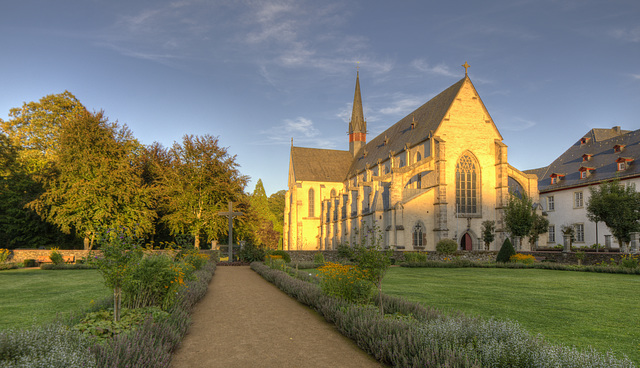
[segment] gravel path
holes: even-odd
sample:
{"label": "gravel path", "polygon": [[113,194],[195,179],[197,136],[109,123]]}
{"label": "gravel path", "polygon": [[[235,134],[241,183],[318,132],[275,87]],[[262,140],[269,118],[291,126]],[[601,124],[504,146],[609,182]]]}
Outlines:
{"label": "gravel path", "polygon": [[226,266],[217,268],[206,295],[196,307],[192,315],[192,325],[173,357],[171,368],[211,367],[384,367],[339,332],[314,311],[291,298],[255,273],[248,267],[232,267]]}

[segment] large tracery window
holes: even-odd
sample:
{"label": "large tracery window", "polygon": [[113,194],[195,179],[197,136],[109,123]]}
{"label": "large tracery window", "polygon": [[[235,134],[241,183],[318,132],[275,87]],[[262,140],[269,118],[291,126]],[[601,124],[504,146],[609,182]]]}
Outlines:
{"label": "large tracery window", "polygon": [[456,207],[459,214],[475,214],[479,213],[478,198],[479,174],[478,165],[474,158],[467,154],[464,154],[459,160],[456,166]]}

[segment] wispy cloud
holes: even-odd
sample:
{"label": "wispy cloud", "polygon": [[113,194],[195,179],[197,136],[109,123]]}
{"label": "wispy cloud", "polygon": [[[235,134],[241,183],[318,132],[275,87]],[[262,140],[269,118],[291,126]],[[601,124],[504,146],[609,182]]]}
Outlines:
{"label": "wispy cloud", "polygon": [[422,104],[428,100],[421,96],[408,96],[403,94],[397,93],[392,96],[392,100],[393,100],[389,106],[378,109],[378,112],[385,115],[404,116],[410,112],[414,110]]}
{"label": "wispy cloud", "polygon": [[635,79],[639,79],[640,81],[640,74],[632,74],[632,77]]}
{"label": "wispy cloud", "polygon": [[459,73],[453,73],[450,69],[446,64],[442,63],[435,65],[431,65],[423,59],[415,59],[409,64],[414,68],[421,72],[430,74],[451,77],[455,77],[459,76]]}
{"label": "wispy cloud", "polygon": [[254,144],[265,145],[290,145],[292,138],[295,146],[307,146],[317,148],[334,148],[340,145],[341,141],[339,136],[330,137],[322,136],[320,131],[314,125],[312,120],[302,117],[298,117],[293,119],[286,119],[280,124],[260,132],[261,140]]}
{"label": "wispy cloud", "polygon": [[635,43],[640,42],[640,26],[637,26],[633,28],[616,28],[609,32],[612,37],[626,42],[631,42]]}
{"label": "wispy cloud", "polygon": [[518,117],[512,117],[511,122],[505,123],[507,124],[502,124],[501,129],[508,131],[521,131],[529,129],[537,125],[537,123],[533,121],[525,119]]}

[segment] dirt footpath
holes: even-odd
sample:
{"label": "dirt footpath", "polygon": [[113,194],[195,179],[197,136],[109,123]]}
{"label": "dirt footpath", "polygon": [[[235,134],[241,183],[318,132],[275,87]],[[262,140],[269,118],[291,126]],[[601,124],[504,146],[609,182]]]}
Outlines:
{"label": "dirt footpath", "polygon": [[291,298],[259,276],[248,267],[225,267],[217,268],[205,296],[196,307],[192,315],[192,324],[180,346],[173,356],[171,368],[209,367],[379,367],[383,366],[355,345],[352,341],[341,334],[314,311]]}

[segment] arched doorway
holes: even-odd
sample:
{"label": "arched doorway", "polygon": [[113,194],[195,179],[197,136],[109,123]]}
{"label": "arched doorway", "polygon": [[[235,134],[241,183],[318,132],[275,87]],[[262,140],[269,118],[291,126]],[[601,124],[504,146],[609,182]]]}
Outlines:
{"label": "arched doorway", "polygon": [[460,249],[468,251],[470,251],[473,249],[472,240],[471,235],[470,237],[469,233],[465,233],[461,239],[460,245]]}

